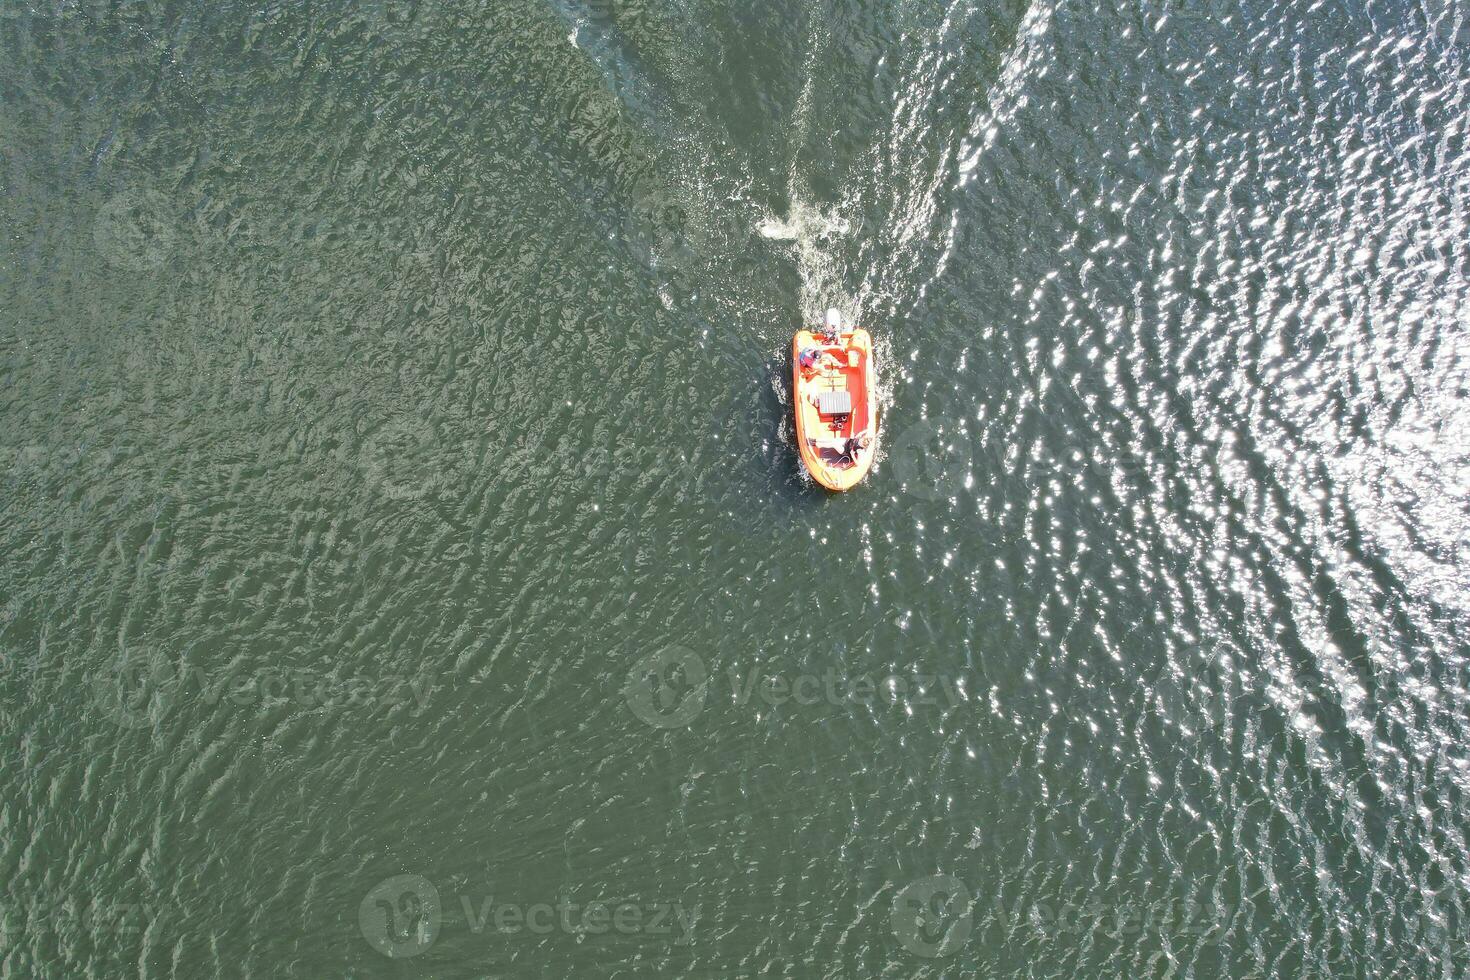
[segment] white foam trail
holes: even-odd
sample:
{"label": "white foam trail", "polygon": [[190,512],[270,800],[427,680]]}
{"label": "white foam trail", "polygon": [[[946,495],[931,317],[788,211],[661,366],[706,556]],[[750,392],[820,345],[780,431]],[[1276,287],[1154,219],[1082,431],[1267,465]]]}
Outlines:
{"label": "white foam trail", "polygon": [[[872,252],[886,257],[881,268],[871,270],[859,290],[860,304],[867,308],[881,301],[898,308],[920,300],[949,265],[958,235],[958,211],[944,206],[950,189],[959,190],[970,182],[982,156],[1027,104],[1026,84],[1047,73],[1050,51],[1047,39],[1056,8],[1042,0],[1036,0],[1028,8],[984,102],[976,110],[957,148],[945,147],[934,164],[914,155],[923,152],[924,136],[931,123],[925,114],[943,94],[955,55],[947,49],[946,38],[963,19],[958,8],[952,10],[934,39],[930,40],[907,75],[910,80],[893,111],[891,137],[884,153],[875,154],[874,169],[886,188],[900,189],[887,209],[893,220],[886,224],[885,246]],[[926,260],[924,254],[938,236],[939,257],[917,288],[905,288]]]}
{"label": "white foam trail", "polygon": [[758,231],[764,238],[793,244],[801,280],[801,309],[806,322],[819,323],[827,307],[838,306],[849,316],[855,315],[856,303],[846,284],[845,271],[834,256],[839,251],[835,246],[838,240],[848,237],[851,224],[838,213],[825,213],[800,199],[795,199],[786,218],[768,217],[759,224]]}
{"label": "white foam trail", "polygon": [[[969,184],[984,154],[1028,103],[1027,84],[1046,73],[1051,50],[1047,40],[1056,8],[1045,0],[1036,0],[1027,9],[993,84],[958,140],[950,141],[933,156],[932,110],[940,101],[962,55],[948,41],[974,11],[956,4],[938,28],[902,39],[919,49],[904,74],[886,138],[871,151],[868,186],[850,188],[839,203],[824,211],[812,203],[797,151],[789,166],[791,208],[785,217],[768,216],[757,227],[766,239],[793,243],[801,279],[801,311],[807,322],[819,322],[826,308],[835,305],[856,323],[881,310],[907,307],[920,300],[948,267],[959,232],[958,210],[950,205],[952,193]],[[793,117],[797,147],[808,146],[816,58],[827,38],[815,24],[809,42],[805,80]],[[876,205],[885,218],[864,228],[873,239],[859,250],[857,271],[840,258],[852,243],[846,240],[852,225],[843,214]]]}
{"label": "white foam trail", "polygon": [[848,286],[845,271],[835,256],[841,253],[835,243],[849,234],[851,223],[837,210],[824,212],[810,202],[809,188],[800,165],[802,150],[809,142],[812,97],[817,75],[815,64],[817,57],[828,38],[820,23],[814,21],[808,41],[803,85],[792,120],[797,139],[792,143],[796,147],[788,168],[790,207],[786,218],[768,216],[757,228],[765,239],[793,242],[801,281],[801,310],[805,323],[820,323],[827,308],[837,306],[851,317],[857,313],[857,303]]}
{"label": "white foam trail", "polygon": [[961,186],[968,183],[982,155],[995,143],[1001,128],[1009,124],[1029,100],[1024,89],[1028,80],[1044,76],[1047,66],[1042,63],[1051,52],[1045,40],[1052,24],[1055,8],[1039,0],[1035,0],[1027,10],[1018,29],[1016,39],[1004,59],[996,80],[988,92],[985,107],[977,112],[960,152]]}

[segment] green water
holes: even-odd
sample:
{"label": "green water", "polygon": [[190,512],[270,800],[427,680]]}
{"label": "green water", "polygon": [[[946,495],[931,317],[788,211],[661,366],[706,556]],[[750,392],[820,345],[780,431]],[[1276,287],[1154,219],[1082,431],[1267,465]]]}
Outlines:
{"label": "green water", "polygon": [[[1470,15],[1456,2],[979,3],[745,0],[371,0],[361,3],[0,0],[0,977],[1459,977],[1470,971],[1466,790],[1470,788],[1470,252]],[[788,343],[830,304],[875,333],[883,368],[882,455],[865,486],[831,497],[802,477],[789,423]]]}

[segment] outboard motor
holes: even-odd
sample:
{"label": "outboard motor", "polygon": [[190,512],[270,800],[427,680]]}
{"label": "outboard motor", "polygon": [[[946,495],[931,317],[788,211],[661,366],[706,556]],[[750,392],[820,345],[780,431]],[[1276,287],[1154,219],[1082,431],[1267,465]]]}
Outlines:
{"label": "outboard motor", "polygon": [[835,343],[839,340],[842,328],[842,315],[836,308],[829,308],[826,313],[824,332],[825,338],[831,343]]}

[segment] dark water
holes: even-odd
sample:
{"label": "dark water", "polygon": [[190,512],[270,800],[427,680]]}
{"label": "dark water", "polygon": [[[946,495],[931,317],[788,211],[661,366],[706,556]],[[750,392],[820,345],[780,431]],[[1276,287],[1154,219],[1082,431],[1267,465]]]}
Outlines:
{"label": "dark water", "polygon": [[[641,0],[272,1],[6,0],[0,6],[0,550],[0,977],[1465,976],[1469,970],[1470,378],[1470,14],[1458,0],[1107,3]],[[874,330],[885,362],[884,456],[864,488],[830,498],[801,479],[787,419],[786,344],[829,304]]]}

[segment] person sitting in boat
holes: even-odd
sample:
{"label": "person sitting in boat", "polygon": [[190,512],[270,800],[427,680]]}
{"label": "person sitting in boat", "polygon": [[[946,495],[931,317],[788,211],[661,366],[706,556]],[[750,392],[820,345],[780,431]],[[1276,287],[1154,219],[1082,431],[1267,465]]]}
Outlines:
{"label": "person sitting in boat", "polygon": [[844,447],[843,455],[850,459],[856,459],[858,453],[868,448],[871,442],[871,439],[868,433],[864,432],[857,435],[846,440]]}
{"label": "person sitting in boat", "polygon": [[822,352],[818,347],[806,347],[801,350],[799,359],[800,365],[803,369],[815,368]]}

